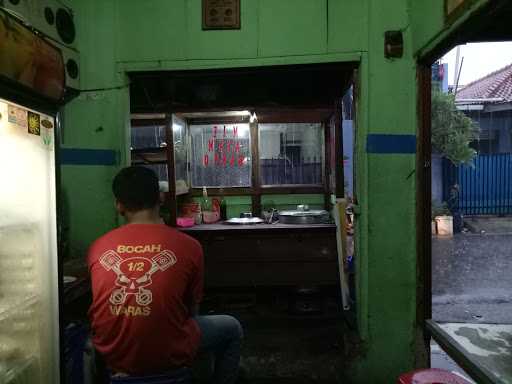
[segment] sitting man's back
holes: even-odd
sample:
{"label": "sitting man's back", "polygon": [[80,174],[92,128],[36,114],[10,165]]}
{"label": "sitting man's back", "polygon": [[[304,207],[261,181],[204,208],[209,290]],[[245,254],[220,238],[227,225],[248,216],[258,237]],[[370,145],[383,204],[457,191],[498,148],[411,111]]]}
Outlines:
{"label": "sitting man's back", "polygon": [[164,371],[173,365],[180,366],[191,362],[197,351],[200,339],[199,326],[191,319],[190,308],[202,298],[202,253],[200,245],[193,239],[163,224],[129,224],[110,232],[95,242],[89,253],[89,263],[91,272],[94,302],[89,312],[95,332],[93,340],[96,348],[105,358],[108,365],[118,371],[137,374]]}
{"label": "sitting man's back", "polygon": [[88,256],[88,264],[91,275],[93,302],[89,311],[93,335],[93,344],[113,373],[135,375],[149,375],[165,373],[181,366],[190,366],[199,352],[213,353],[215,360],[214,382],[231,384],[235,382],[238,372],[242,331],[239,321],[230,316],[197,316],[203,289],[203,259],[202,248],[196,240],[165,225],[159,216],[159,196],[158,179],[152,170],[142,167],[129,167],[120,171],[114,179],[113,188],[118,212],[125,217],[127,224],[104,235],[91,246]]}

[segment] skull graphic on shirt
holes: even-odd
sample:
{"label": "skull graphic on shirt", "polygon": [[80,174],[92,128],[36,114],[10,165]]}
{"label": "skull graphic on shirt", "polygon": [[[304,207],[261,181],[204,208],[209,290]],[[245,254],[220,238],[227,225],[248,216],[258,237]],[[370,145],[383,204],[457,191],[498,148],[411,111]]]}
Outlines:
{"label": "skull graphic on shirt", "polygon": [[100,264],[108,271],[113,271],[117,276],[115,283],[118,288],[114,289],[111,294],[109,299],[112,304],[116,305],[125,304],[128,295],[134,295],[136,300],[137,304],[144,306],[149,305],[152,301],[152,291],[148,288],[152,283],[152,275],[157,272],[164,271],[176,263],[177,259],[173,252],[165,250],[157,254],[150,259],[143,257],[134,257],[123,259],[114,250],[109,250],[100,257]]}

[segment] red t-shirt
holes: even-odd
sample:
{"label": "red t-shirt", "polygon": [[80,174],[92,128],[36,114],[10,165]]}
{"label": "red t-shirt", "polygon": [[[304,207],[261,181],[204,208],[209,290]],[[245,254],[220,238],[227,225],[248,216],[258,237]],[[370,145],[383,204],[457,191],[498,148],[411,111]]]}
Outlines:
{"label": "red t-shirt", "polygon": [[188,364],[194,359],[200,340],[200,332],[196,322],[191,319],[190,308],[201,301],[203,286],[203,257],[201,245],[192,238],[162,224],[128,224],[112,231],[97,240],[89,249],[88,262],[92,283],[93,302],[89,310],[95,348],[100,352],[112,370],[133,374],[145,374],[160,373],[173,367]]}

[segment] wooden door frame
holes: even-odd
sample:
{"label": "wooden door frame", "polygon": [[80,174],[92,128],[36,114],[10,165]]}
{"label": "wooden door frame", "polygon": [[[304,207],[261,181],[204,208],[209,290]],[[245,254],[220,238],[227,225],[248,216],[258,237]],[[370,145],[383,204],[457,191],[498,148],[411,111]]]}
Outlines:
{"label": "wooden door frame", "polygon": [[[432,316],[432,290],[431,213],[431,65],[428,61],[417,64],[418,102],[417,106],[418,114],[417,156],[416,189],[416,227],[417,249],[417,327],[423,331],[424,346],[427,353],[426,359],[430,367],[430,336],[426,329],[426,323]],[[416,356],[417,365],[422,366],[421,351],[417,351]]]}

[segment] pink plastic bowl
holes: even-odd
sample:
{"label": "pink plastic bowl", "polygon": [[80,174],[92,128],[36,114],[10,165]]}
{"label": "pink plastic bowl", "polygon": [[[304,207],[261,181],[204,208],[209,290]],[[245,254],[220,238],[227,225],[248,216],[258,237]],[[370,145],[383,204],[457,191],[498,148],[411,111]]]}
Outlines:
{"label": "pink plastic bowl", "polygon": [[177,220],[177,225],[180,227],[191,227],[195,225],[195,221],[194,218],[190,217],[178,217]]}

